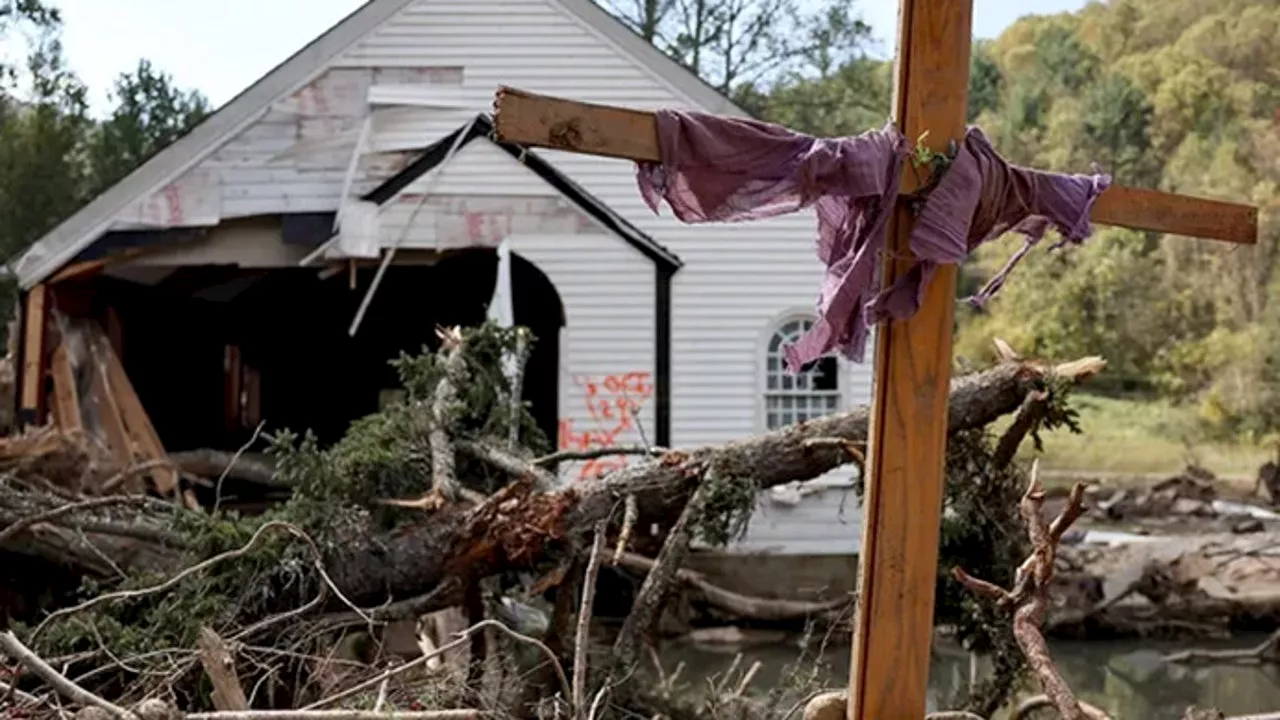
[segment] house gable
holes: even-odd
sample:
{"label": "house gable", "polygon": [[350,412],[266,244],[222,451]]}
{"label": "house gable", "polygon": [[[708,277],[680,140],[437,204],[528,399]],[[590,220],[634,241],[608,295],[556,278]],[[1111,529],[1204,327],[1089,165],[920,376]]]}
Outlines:
{"label": "house gable", "polygon": [[[490,107],[498,84],[581,100],[650,109],[685,106],[721,114],[746,114],[586,0],[374,0],[347,20],[42,240],[18,268],[24,288],[40,281],[121,220],[153,227],[203,223],[268,215],[286,217],[283,235],[326,236],[347,184],[347,167],[362,134],[369,143],[347,193],[358,198],[394,178],[424,152]],[[823,270],[812,251],[815,222],[810,210],[754,223],[685,225],[665,213],[652,214],[636,190],[634,168],[626,162],[548,150],[536,154],[550,166],[688,264],[680,272],[600,235],[516,234],[511,247],[556,277],[569,306],[584,308],[571,322],[565,345],[574,370],[590,383],[653,367],[653,389],[643,426],[652,436],[618,441],[683,447],[731,441],[761,431],[758,340],[784,309],[811,307]],[[513,157],[485,142],[471,142],[441,172],[435,196],[541,199],[556,194],[530,173],[512,172]],[[859,397],[870,393],[871,367],[842,364],[842,377]],[[591,394],[575,383],[562,402],[586,421]]]}
{"label": "house gable", "polygon": [[[465,162],[461,155],[475,140],[496,148],[529,171],[594,222],[599,229],[619,238],[668,272],[676,271],[682,264],[676,255],[554,167],[534,151],[519,145],[498,142],[492,139],[494,127],[490,115],[483,114],[429,147],[416,159],[398,173],[364,195],[362,199],[383,205],[409,189],[424,176],[437,168],[443,174],[449,167],[440,168],[456,143],[458,147],[453,162]],[[466,197],[462,193],[448,192],[447,180],[445,197]]]}
{"label": "house gable", "polygon": [[[627,65],[661,87],[653,103],[668,106],[672,93],[710,112],[741,114],[728,100],[638,37],[588,0],[510,0],[504,3],[452,0],[371,0],[214,113],[207,120],[85,206],[37,242],[18,262],[15,270],[24,289],[46,278],[111,229],[209,226],[227,218],[266,214],[331,211],[337,206],[343,185],[344,157],[349,158],[362,124],[354,110],[377,100],[373,151],[360,165],[365,186],[399,170],[409,149],[420,148],[437,138],[424,125],[458,126],[458,119],[488,106],[497,83],[474,82],[484,75],[485,59],[474,59],[462,41],[455,46],[457,63],[416,62],[411,56],[412,38],[380,60],[369,54],[377,47],[395,48],[399,29],[430,16],[430,22],[454,21],[496,28],[515,39],[526,30],[518,20],[532,17],[530,28],[551,28],[552,39],[541,41],[543,49],[563,53],[567,42],[593,43],[615,65]],[[280,187],[305,184],[306,188],[287,196],[257,198],[252,187]],[[521,66],[510,54],[490,67],[496,78]],[[424,100],[419,92],[424,83],[453,87]],[[406,143],[393,142],[397,124],[406,124],[412,128]],[[593,69],[565,57],[565,67],[578,76]],[[540,40],[506,42],[535,52]],[[568,38],[556,23],[569,23],[576,31]],[[470,74],[473,82],[454,83]]]}

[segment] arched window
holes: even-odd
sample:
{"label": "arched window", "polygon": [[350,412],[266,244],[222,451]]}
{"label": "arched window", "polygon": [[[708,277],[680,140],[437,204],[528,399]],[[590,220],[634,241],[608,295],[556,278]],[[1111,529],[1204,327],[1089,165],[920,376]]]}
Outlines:
{"label": "arched window", "polygon": [[783,352],[784,347],[797,341],[813,324],[812,319],[792,318],[781,323],[770,336],[766,351],[764,409],[766,429],[774,429],[833,413],[840,409],[842,396],[840,382],[839,363],[834,355],[823,356],[802,373],[792,374],[786,370]]}

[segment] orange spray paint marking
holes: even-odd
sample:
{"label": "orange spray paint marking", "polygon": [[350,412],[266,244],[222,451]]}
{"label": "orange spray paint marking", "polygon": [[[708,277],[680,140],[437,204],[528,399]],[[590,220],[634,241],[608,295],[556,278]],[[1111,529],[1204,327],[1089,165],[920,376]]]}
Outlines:
{"label": "orange spray paint marking", "polygon": [[[617,447],[619,435],[637,428],[634,419],[654,391],[648,372],[632,371],[626,373],[610,375],[598,380],[588,376],[575,377],[575,382],[585,389],[584,406],[595,428],[585,430],[575,430],[573,418],[562,419],[559,424],[558,446],[563,450],[580,451]],[[608,456],[585,461],[577,474],[579,480],[593,479],[625,468],[630,464],[626,456]]]}

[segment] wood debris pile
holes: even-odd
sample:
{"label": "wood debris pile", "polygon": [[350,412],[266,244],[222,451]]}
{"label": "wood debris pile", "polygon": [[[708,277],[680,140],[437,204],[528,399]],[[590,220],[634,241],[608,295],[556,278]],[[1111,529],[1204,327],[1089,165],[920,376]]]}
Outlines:
{"label": "wood debris pile", "polygon": [[[45,597],[39,610],[10,613],[9,670],[25,670],[6,682],[37,712],[52,711],[56,698],[81,706],[109,701],[135,715],[140,703],[158,696],[187,715],[240,709],[239,696],[229,684],[210,699],[206,688],[231,663],[249,707],[312,710],[374,702],[403,713],[432,710],[606,717],[625,712],[676,717],[754,717],[809,690],[750,694],[750,667],[730,683],[714,713],[627,679],[634,673],[665,672],[645,660],[674,597],[714,614],[764,624],[836,624],[848,619],[849,601],[812,603],[764,600],[731,593],[680,567],[691,537],[718,512],[751,512],[755,490],[819,476],[852,460],[866,436],[869,415],[864,407],[723,446],[681,451],[644,448],[653,457],[594,482],[564,487],[550,471],[565,453],[539,457],[508,441],[505,425],[474,421],[498,432],[478,433],[438,397],[458,397],[495,373],[475,373],[470,349],[493,329],[444,332],[440,353],[422,364],[433,383],[430,397],[407,400],[376,425],[378,450],[370,454],[355,434],[327,450],[297,444],[249,464],[290,493],[286,502],[252,518],[194,505],[182,496],[189,469],[233,466],[205,453],[165,455],[145,420],[129,410],[135,400],[102,333],[88,327],[60,334],[61,374],[77,392],[58,399],[57,425],[10,438],[13,474],[0,484],[0,553],[72,571],[90,584]],[[1084,381],[1103,367],[1097,359],[1051,367],[1010,358],[985,371],[952,381],[950,428],[955,433],[974,431],[1046,394],[1046,386]],[[608,576],[614,593],[629,582],[635,593],[620,627],[590,620],[597,579]],[[99,461],[113,472],[38,471],[36,459],[74,451],[85,468]],[[58,658],[57,674],[97,697],[93,701],[61,686],[21,648],[37,657]],[[202,659],[215,635],[231,657],[211,665]],[[428,671],[442,667],[453,673],[444,687]],[[398,484],[416,481],[416,500]],[[128,442],[111,443],[113,424]],[[742,508],[726,501],[746,497]]]}
{"label": "wood debris pile", "polygon": [[65,432],[51,425],[26,429],[16,434],[0,438],[0,471],[27,476],[38,476],[61,488],[72,492],[101,494],[119,490],[120,480],[112,481],[123,470],[106,449],[82,432]]}
{"label": "wood debris pile", "polygon": [[1241,533],[1258,532],[1280,520],[1280,513],[1256,503],[1242,503],[1220,496],[1218,480],[1210,470],[1192,464],[1181,473],[1147,487],[1108,488],[1099,484],[1092,485],[1087,492],[1091,507],[1088,517],[1095,522],[1111,524],[1136,523],[1147,531],[1173,528],[1197,521],[1212,521],[1214,528]]}

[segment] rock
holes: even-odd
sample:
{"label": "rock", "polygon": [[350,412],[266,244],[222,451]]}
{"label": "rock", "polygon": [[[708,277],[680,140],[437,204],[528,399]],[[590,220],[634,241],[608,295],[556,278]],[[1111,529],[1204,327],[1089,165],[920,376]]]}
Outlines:
{"label": "rock", "polygon": [[1169,580],[1176,586],[1187,588],[1194,586],[1200,579],[1212,575],[1216,569],[1216,561],[1200,553],[1188,553],[1176,557],[1167,563]]}
{"label": "rock", "polygon": [[806,705],[803,716],[803,720],[844,720],[847,708],[847,691],[842,690],[824,693],[815,697]]}
{"label": "rock", "polygon": [[1236,534],[1247,534],[1263,532],[1265,527],[1262,521],[1256,518],[1245,518],[1233,523],[1231,527],[1231,531]]}
{"label": "rock", "polygon": [[1194,499],[1184,498],[1177,498],[1172,504],[1170,509],[1173,514],[1184,515],[1204,516],[1213,513],[1212,508],[1202,501]]}
{"label": "rock", "polygon": [[1062,536],[1060,540],[1060,546],[1072,546],[1080,544],[1086,537],[1087,531],[1074,528],[1067,530]]}
{"label": "rock", "polygon": [[1215,577],[1211,576],[1205,576],[1198,579],[1196,588],[1210,597],[1222,599],[1231,599],[1237,597],[1237,593],[1231,588]]}
{"label": "rock", "polygon": [[1144,562],[1137,562],[1125,565],[1118,570],[1107,574],[1103,579],[1103,603],[1110,604],[1116,602],[1118,597],[1139,583],[1144,573]]}
{"label": "rock", "polygon": [[786,633],[782,631],[756,630],[745,631],[736,626],[725,626],[721,627],[696,628],[685,635],[684,639],[697,645],[706,646],[725,646],[738,647],[754,645],[768,645],[780,642],[786,639]]}
{"label": "rock", "polygon": [[1280,514],[1256,505],[1218,500],[1213,503],[1216,511],[1224,515],[1250,517],[1262,520],[1280,520]]}
{"label": "rock", "polygon": [[1212,472],[1195,465],[1191,465],[1186,468],[1183,473],[1160,482],[1153,486],[1153,491],[1160,492],[1171,491],[1178,497],[1208,501],[1216,500],[1217,494],[1213,484],[1216,478]]}
{"label": "rock", "polygon": [[1258,475],[1258,485],[1264,488],[1272,505],[1280,504],[1280,465],[1274,462],[1268,461],[1259,468]]}
{"label": "rock", "polygon": [[1121,520],[1125,515],[1127,510],[1131,508],[1130,498],[1130,494],[1127,490],[1121,489],[1112,494],[1108,499],[1098,502],[1096,507],[1104,516],[1113,520]]}
{"label": "rock", "polygon": [[133,712],[142,720],[182,720],[182,714],[174,707],[168,703],[157,698],[151,698],[141,702],[133,708]]}

